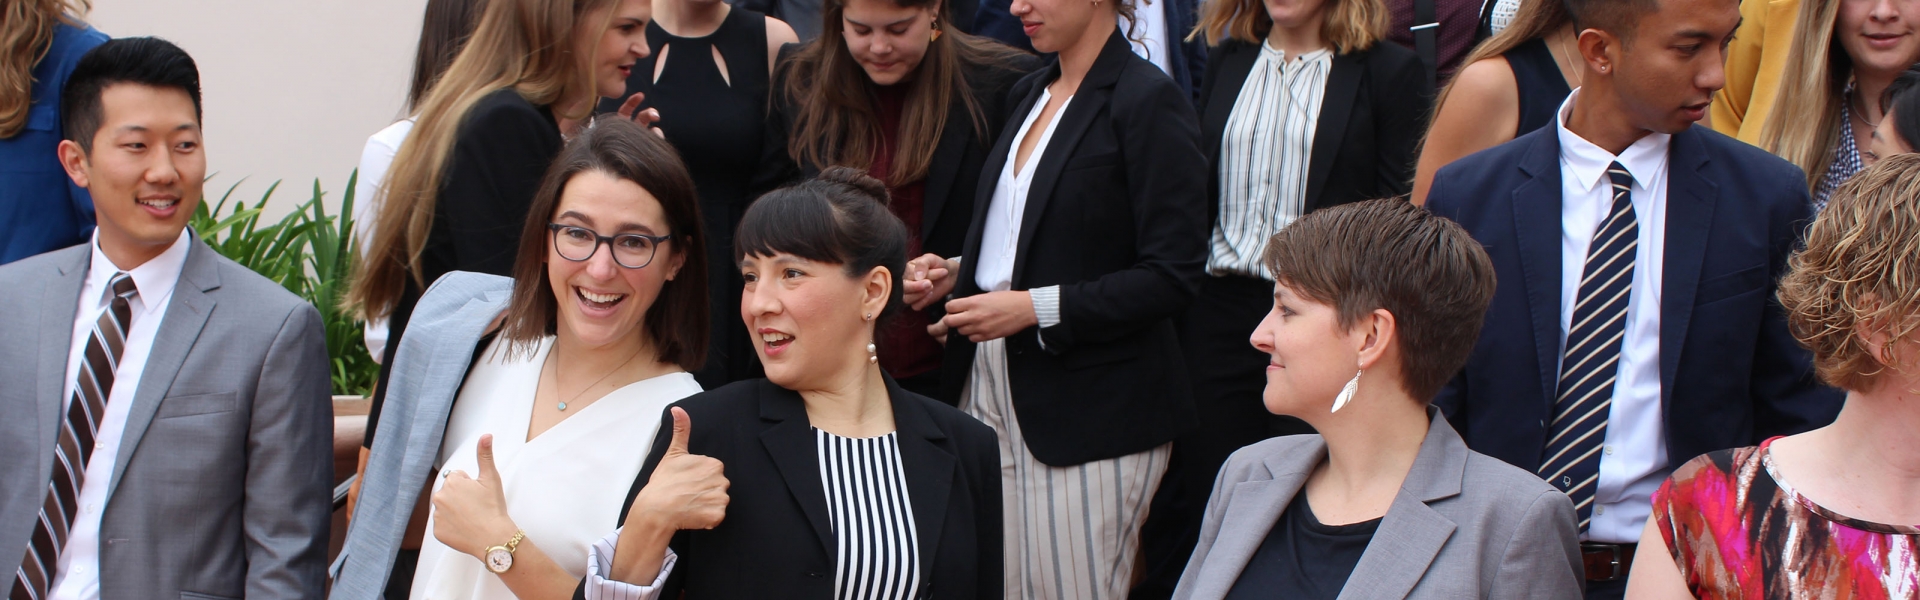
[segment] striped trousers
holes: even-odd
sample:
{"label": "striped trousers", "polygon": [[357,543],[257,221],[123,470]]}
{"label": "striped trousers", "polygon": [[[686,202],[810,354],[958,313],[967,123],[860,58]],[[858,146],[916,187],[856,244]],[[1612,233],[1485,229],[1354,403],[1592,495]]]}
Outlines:
{"label": "striped trousers", "polygon": [[1049,466],[1035,459],[1026,446],[1011,403],[1004,339],[980,343],[962,396],[961,409],[995,429],[999,437],[1005,532],[1005,596],[1010,600],[1124,600],[1131,586],[1139,542],[1139,531],[1170,456],[1170,443],[1132,455],[1064,467]]}

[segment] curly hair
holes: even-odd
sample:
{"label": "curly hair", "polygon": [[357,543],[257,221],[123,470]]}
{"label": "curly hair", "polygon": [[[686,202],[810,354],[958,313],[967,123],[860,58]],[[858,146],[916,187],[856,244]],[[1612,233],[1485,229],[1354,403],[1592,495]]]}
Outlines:
{"label": "curly hair", "polygon": [[[1920,328],[1920,154],[1903,154],[1885,157],[1840,187],[1808,230],[1806,247],[1792,256],[1777,293],[1795,338],[1813,353],[1817,375],[1828,384],[1854,391],[1868,389],[1888,367],[1901,371],[1897,348]],[[1887,334],[1878,358],[1861,333],[1871,330]]]}

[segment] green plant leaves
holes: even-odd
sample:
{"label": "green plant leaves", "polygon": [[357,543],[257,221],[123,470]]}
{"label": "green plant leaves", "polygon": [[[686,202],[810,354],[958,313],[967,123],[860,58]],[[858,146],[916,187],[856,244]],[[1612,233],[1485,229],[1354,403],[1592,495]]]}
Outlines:
{"label": "green plant leaves", "polygon": [[211,209],[203,199],[189,223],[198,236],[218,253],[270,279],[314,305],[323,319],[331,363],[333,393],[339,395],[365,395],[371,393],[379,368],[365,347],[362,322],[352,313],[341,308],[341,299],[350,285],[357,260],[352,217],[357,170],[349,176],[339,215],[327,215],[321,182],[315,179],[311,197],[278,222],[262,223],[262,211],[280,185],[276,180],[252,207],[243,200],[233,205],[233,212],[225,212],[235,190],[243,180],[232,185]]}

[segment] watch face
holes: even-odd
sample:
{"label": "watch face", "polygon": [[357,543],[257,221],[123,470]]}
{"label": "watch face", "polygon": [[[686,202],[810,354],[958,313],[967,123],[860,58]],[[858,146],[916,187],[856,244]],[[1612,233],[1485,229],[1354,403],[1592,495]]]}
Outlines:
{"label": "watch face", "polygon": [[503,573],[511,568],[513,561],[512,553],[503,548],[498,547],[490,549],[486,555],[486,563],[489,570],[495,573]]}

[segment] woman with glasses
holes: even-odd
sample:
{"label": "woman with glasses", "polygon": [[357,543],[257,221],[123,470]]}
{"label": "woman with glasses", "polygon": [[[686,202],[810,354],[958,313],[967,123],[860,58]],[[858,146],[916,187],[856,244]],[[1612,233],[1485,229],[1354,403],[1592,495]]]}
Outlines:
{"label": "woman with glasses", "polygon": [[691,177],[668,144],[630,120],[608,118],[590,127],[562,150],[534,197],[511,278],[459,271],[441,279],[421,298],[412,326],[396,350],[382,435],[374,441],[344,553],[349,556],[335,588],[336,597],[367,597],[385,584],[398,537],[426,486],[432,499],[410,592],[413,598],[566,598],[586,571],[587,547],[615,525],[628,484],[639,471],[663,407],[702,390],[689,373],[705,358],[707,303],[701,224]]}

